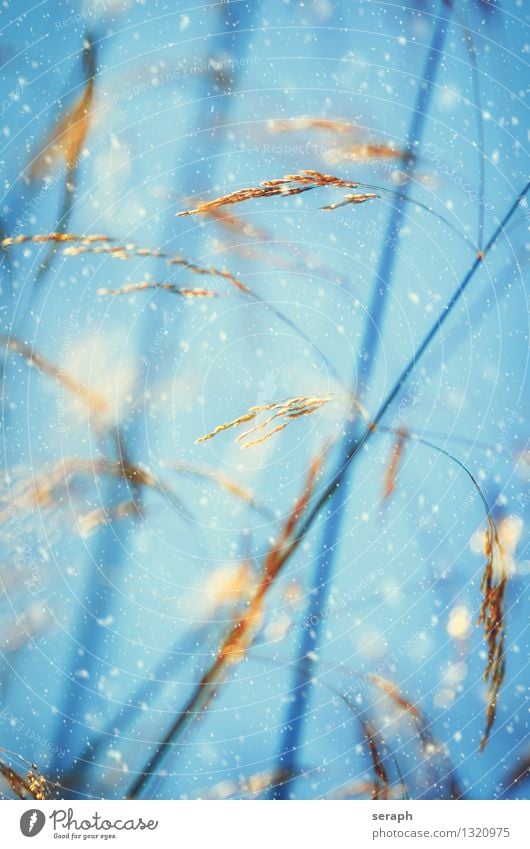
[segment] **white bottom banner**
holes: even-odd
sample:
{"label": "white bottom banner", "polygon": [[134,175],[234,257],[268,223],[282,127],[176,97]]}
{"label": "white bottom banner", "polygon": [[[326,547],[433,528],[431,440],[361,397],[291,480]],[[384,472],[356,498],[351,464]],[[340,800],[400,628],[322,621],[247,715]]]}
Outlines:
{"label": "white bottom banner", "polygon": [[470,847],[527,847],[530,803],[518,801],[424,801],[420,802],[318,801],[269,802],[261,801],[102,801],[71,802],[51,801],[33,803],[5,801],[0,808],[0,823],[3,847],[28,846],[28,840],[35,838],[34,848],[42,847],[103,842],[105,846],[186,847],[270,849],[272,840],[278,849],[291,845],[313,847],[359,847],[396,846],[425,848],[431,846]]}

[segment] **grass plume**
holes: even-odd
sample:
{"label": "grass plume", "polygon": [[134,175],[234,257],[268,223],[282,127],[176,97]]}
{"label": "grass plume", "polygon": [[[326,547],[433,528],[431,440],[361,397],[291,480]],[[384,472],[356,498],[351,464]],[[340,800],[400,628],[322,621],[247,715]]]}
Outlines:
{"label": "grass plume", "polygon": [[[178,216],[210,214],[215,208],[236,204],[250,200],[265,197],[297,195],[313,189],[326,187],[355,189],[359,187],[359,183],[323,173],[315,170],[304,170],[297,174],[290,174],[281,178],[262,182],[258,187],[244,188],[208,201],[201,202],[195,208],[177,213]],[[371,199],[376,195],[357,195],[356,203]]]}
{"label": "grass plume", "polygon": [[[333,395],[321,397],[311,396],[299,396],[283,401],[264,404],[251,407],[248,412],[231,421],[217,426],[210,432],[197,439],[195,443],[201,443],[211,440],[220,433],[252,421],[262,413],[267,412],[272,412],[265,420],[245,431],[236,438],[236,442],[241,442],[241,448],[247,448],[252,447],[265,441],[288,426],[291,421],[312,414],[334,399]],[[255,434],[260,434],[251,440],[247,438]],[[275,421],[281,422],[274,426]],[[273,425],[271,429],[267,430],[270,425]]]}
{"label": "grass plume", "polygon": [[505,639],[506,631],[504,609],[504,600],[508,577],[504,565],[503,553],[495,524],[490,520],[485,532],[484,551],[486,562],[481,585],[483,599],[477,623],[483,625],[488,652],[488,656],[484,678],[488,686],[488,697],[485,729],[479,748],[484,749],[489,739],[496,715],[499,695],[505,675]]}
{"label": "grass plume", "polygon": [[22,800],[33,799],[39,801],[43,801],[49,798],[51,794],[51,788],[47,780],[39,771],[36,765],[31,763],[21,756],[7,749],[0,748],[0,774],[15,797]]}
{"label": "grass plume", "polygon": [[284,565],[291,554],[301,518],[306,512],[327,452],[327,447],[311,461],[303,491],[296,501],[285,522],[276,542],[265,556],[260,579],[244,613],[238,616],[223,641],[213,662],[203,675],[183,710],[179,714],[167,732],[142,772],[137,777],[128,794],[128,798],[137,798],[152,774],[163,758],[168,748],[188,726],[190,722],[201,717],[216,694],[217,685],[227,673],[231,666],[242,661],[255,636],[262,621],[266,596],[274,585]]}
{"label": "grass plume", "polygon": [[220,293],[211,290],[200,288],[190,288],[180,287],[174,284],[149,281],[144,281],[137,283],[129,283],[117,289],[100,288],[97,293],[99,296],[117,296],[129,294],[133,294],[140,291],[151,290],[162,290],[188,298],[192,299],[197,298],[212,298],[217,297]]}

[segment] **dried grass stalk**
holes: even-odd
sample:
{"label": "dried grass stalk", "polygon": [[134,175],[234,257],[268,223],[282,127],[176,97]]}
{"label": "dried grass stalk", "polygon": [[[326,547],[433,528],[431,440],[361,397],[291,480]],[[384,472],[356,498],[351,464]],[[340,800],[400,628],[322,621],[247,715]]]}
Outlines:
{"label": "dried grass stalk", "polygon": [[503,552],[495,525],[490,517],[485,533],[484,550],[486,562],[481,585],[483,599],[477,623],[484,625],[484,633],[488,649],[488,657],[484,678],[488,686],[488,699],[486,715],[486,725],[479,749],[484,749],[489,739],[495,719],[499,694],[505,675],[505,634],[504,601],[507,582],[507,573],[505,568]]}
{"label": "dried grass stalk", "polygon": [[[466,474],[473,484],[484,506],[487,522],[484,544],[484,551],[486,562],[481,585],[481,590],[483,598],[477,623],[484,625],[484,632],[488,648],[488,658],[484,677],[488,687],[488,698],[486,714],[486,726],[479,748],[483,750],[488,741],[495,718],[498,698],[505,675],[505,631],[504,600],[508,577],[505,553],[499,539],[499,534],[485,496],[475,477],[463,462],[444,449],[415,434],[411,435],[405,428],[398,432],[402,440],[413,439],[447,457],[458,465]],[[377,425],[373,422],[367,429],[372,432],[377,430]]]}

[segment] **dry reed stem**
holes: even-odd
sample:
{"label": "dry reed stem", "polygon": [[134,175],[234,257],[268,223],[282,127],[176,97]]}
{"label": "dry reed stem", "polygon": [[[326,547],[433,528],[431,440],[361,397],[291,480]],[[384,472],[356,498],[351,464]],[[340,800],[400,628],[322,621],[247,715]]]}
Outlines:
{"label": "dry reed stem", "polygon": [[218,654],[216,661],[208,673],[204,676],[203,681],[207,683],[211,676],[217,677],[218,673],[226,664],[241,661],[253,639],[256,629],[256,624],[260,624],[262,617],[262,608],[264,599],[277,577],[286,560],[285,553],[294,534],[300,517],[305,511],[313,490],[323,462],[323,455],[319,454],[311,462],[302,495],[297,500],[284,526],[276,543],[270,550],[264,561],[261,579],[245,613],[238,620],[226,638]]}
{"label": "dry reed stem", "polygon": [[67,372],[53,364],[34,349],[15,337],[0,336],[0,343],[8,350],[18,354],[31,366],[36,368],[44,374],[54,379],[69,392],[82,400],[96,417],[104,417],[108,412],[108,403],[102,396],[90,390]]}

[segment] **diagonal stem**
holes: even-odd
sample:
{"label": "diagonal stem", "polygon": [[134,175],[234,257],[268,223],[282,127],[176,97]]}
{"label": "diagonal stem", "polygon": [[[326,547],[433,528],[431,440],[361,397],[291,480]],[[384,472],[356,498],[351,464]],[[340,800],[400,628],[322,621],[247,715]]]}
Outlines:
{"label": "diagonal stem", "polygon": [[[320,618],[318,614],[326,599],[334,551],[334,545],[340,526],[340,518],[347,496],[345,483],[348,470],[353,459],[376,430],[378,425],[414,370],[467,288],[484,259],[502,234],[516,211],[523,203],[530,189],[530,180],[516,198],[488,241],[483,252],[478,253],[473,263],[446,305],[440,316],[434,323],[384,399],[372,421],[361,435],[356,435],[353,426],[346,434],[343,445],[344,450],[343,459],[330,481],[300,527],[297,539],[291,550],[292,555],[325,505],[333,498],[338,496],[338,506],[330,515],[333,519],[334,537],[329,533],[330,524],[329,519],[325,526],[324,539],[332,542],[324,543],[317,565],[317,583],[312,594],[310,610],[306,617],[315,616],[317,623],[311,633],[308,629],[304,630],[300,663],[307,661],[307,654],[313,650],[318,639]],[[303,719],[309,691],[307,679],[297,674],[293,685],[294,698],[290,705],[289,715],[284,736],[284,754],[281,760],[281,769],[288,775],[294,775],[297,748],[301,737]],[[274,798],[287,799],[287,781],[274,790]]]}
{"label": "diagonal stem", "polygon": [[[319,612],[325,604],[328,596],[335,552],[347,499],[347,487],[343,486],[334,491],[333,508],[325,524],[322,541],[309,598],[307,620],[316,622],[315,628],[303,631],[301,650],[301,661],[296,666],[291,689],[292,699],[288,708],[285,727],[282,735],[280,753],[281,767],[286,774],[296,775],[297,750],[302,740],[304,719],[309,700],[311,685],[309,678],[300,671],[308,654],[317,648],[320,638],[320,619]],[[395,202],[388,222],[385,240],[374,284],[372,298],[366,321],[359,359],[359,375],[357,395],[363,396],[369,384],[378,347],[394,268],[401,225],[407,200],[406,195],[400,195]],[[433,88],[445,42],[447,19],[438,16],[431,41],[407,139],[405,166],[406,173],[409,177],[414,167],[415,153],[423,133]],[[357,422],[347,428],[341,448],[341,457],[349,456],[359,437]],[[273,795],[275,799],[288,799],[290,786],[286,783],[275,788]],[[341,478],[346,475],[346,465],[340,470]]]}

